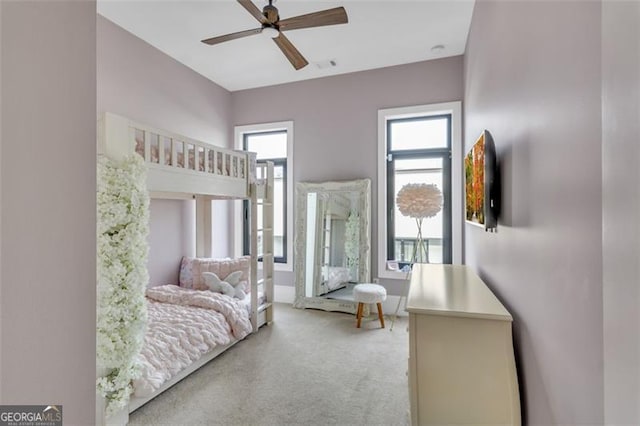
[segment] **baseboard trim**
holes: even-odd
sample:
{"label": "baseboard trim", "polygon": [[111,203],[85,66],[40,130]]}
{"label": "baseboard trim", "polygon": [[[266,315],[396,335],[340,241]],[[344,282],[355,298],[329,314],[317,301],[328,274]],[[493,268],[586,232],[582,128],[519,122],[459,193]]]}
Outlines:
{"label": "baseboard trim", "polygon": [[274,285],[274,301],[278,303],[286,303],[293,304],[295,297],[295,287],[292,286]]}
{"label": "baseboard trim", "polygon": [[[291,286],[274,285],[274,302],[281,303],[293,304],[295,297],[295,287]],[[394,315],[400,296],[394,295],[389,295],[383,303],[383,311],[385,315]],[[408,316],[408,313],[404,310],[406,302],[403,297],[402,302],[398,311],[398,316]]]}
{"label": "baseboard trim", "polygon": [[[393,295],[389,295],[383,303],[383,310],[384,314],[389,315],[393,315],[395,312],[398,305],[398,302],[401,296]],[[408,314],[405,310],[406,303],[406,299],[402,296],[402,301],[398,310],[397,315],[400,316],[408,316]]]}

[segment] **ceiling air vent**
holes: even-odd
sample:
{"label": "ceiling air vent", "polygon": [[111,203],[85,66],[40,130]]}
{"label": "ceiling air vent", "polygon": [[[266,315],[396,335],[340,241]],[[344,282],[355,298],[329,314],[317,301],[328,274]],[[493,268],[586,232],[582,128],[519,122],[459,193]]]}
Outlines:
{"label": "ceiling air vent", "polygon": [[315,62],[315,65],[318,67],[316,68],[322,69],[331,68],[337,66],[337,62],[333,59],[329,60],[327,60]]}

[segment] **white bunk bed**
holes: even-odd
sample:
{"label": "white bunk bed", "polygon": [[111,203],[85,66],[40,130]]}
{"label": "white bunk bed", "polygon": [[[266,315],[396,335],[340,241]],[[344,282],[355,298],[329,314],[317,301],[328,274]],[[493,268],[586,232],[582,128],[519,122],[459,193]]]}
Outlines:
{"label": "white bunk bed", "polygon": [[[98,119],[98,153],[117,160],[137,152],[143,157],[147,166],[147,187],[152,198],[196,199],[196,257],[211,258],[211,201],[217,199],[249,199],[251,220],[250,256],[250,319],[253,332],[273,320],[273,190],[273,163],[257,163],[253,153],[229,150],[132,121],[114,114],[106,113]],[[229,344],[217,346],[167,381],[150,396],[142,398],[132,397],[127,411],[106,419],[103,414],[105,402],[98,398],[97,424],[127,424],[128,413],[138,408],[193,372],[238,342],[233,339]],[[262,268],[258,268],[258,257],[262,259]],[[259,205],[262,218],[258,220]],[[262,223],[262,229],[258,229],[258,222]]]}

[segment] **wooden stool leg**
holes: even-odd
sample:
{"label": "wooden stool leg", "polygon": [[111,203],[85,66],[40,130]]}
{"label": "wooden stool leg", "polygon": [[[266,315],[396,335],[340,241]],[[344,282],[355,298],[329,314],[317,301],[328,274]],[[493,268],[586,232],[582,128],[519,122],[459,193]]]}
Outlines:
{"label": "wooden stool leg", "polygon": [[363,308],[363,303],[358,303],[357,312],[357,328],[359,328],[361,327],[361,323]]}
{"label": "wooden stool leg", "polygon": [[381,325],[382,328],[385,328],[382,307],[381,303],[377,303],[378,315]]}

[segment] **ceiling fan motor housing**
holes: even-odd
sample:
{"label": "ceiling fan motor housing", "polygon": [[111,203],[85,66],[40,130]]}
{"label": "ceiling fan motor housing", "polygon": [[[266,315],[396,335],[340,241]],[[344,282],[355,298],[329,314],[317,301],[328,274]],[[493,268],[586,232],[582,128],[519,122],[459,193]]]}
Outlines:
{"label": "ceiling fan motor housing", "polygon": [[265,17],[268,23],[273,24],[274,24],[279,20],[278,9],[270,4],[266,5],[263,9],[263,14]]}

